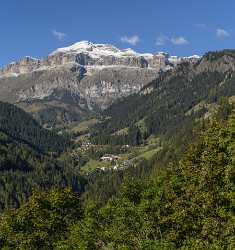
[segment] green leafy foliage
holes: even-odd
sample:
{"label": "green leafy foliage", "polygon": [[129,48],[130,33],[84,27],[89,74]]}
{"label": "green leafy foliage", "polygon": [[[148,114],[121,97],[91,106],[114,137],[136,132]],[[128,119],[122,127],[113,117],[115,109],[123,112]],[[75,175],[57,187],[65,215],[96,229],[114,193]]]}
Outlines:
{"label": "green leafy foliage", "polygon": [[57,189],[52,189],[50,192],[38,193],[33,194],[27,204],[24,205],[17,210],[13,210],[3,216],[0,222],[0,245],[6,249],[19,249],[23,250],[28,249],[52,249],[53,244],[64,237],[67,229],[69,225],[80,218],[81,214],[80,204],[77,196],[68,189],[61,190]]}
{"label": "green leafy foliage", "polygon": [[[228,127],[222,127],[216,123],[202,136],[198,143],[192,144],[178,165],[159,172],[157,177],[152,181],[147,182],[135,181],[127,182],[122,188],[118,198],[113,198],[102,208],[95,212],[92,217],[88,216],[72,228],[71,234],[63,249],[83,249],[102,249],[234,249],[235,239],[235,171],[234,163],[235,147],[235,124],[232,117]],[[84,230],[89,230],[91,220],[93,229],[92,234],[93,248],[89,248],[89,243]],[[83,226],[88,224],[88,228],[82,229],[81,222]]]}
{"label": "green leafy foliage", "polygon": [[[28,246],[28,249],[38,249],[38,245],[43,249],[70,250],[81,249],[86,250],[105,249],[132,249],[136,250],[179,249],[217,249],[232,250],[235,246],[235,126],[235,119],[232,113],[227,124],[221,124],[217,122],[213,122],[207,131],[203,133],[198,141],[190,145],[186,153],[178,163],[170,164],[168,168],[158,171],[156,177],[148,181],[129,179],[122,187],[118,196],[110,198],[106,205],[101,206],[88,201],[83,209],[74,207],[77,203],[72,202],[71,209],[64,210],[61,200],[66,199],[66,195],[58,193],[54,196],[49,193],[43,194],[40,203],[53,203],[55,197],[59,196],[58,207],[46,206],[46,214],[45,207],[31,205],[35,203],[35,196],[21,208],[8,215],[3,216],[0,229],[2,246],[6,249],[24,249],[15,247],[15,243],[23,247]],[[78,213],[78,217],[74,216],[73,222],[69,219],[67,224],[63,218],[70,218],[74,211]],[[48,233],[52,227],[53,233]],[[35,221],[33,228],[31,223]]]}

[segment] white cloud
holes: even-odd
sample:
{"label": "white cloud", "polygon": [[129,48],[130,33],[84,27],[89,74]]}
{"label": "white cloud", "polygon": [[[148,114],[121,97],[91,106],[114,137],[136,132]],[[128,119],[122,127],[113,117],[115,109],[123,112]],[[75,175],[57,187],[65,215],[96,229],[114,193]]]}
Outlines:
{"label": "white cloud", "polygon": [[172,44],[177,45],[184,45],[189,44],[188,40],[182,36],[178,36],[180,37],[172,37],[170,40]]}
{"label": "white cloud", "polygon": [[169,40],[169,38],[168,37],[164,35],[161,35],[157,37],[156,41],[156,45],[159,46],[165,45]]}
{"label": "white cloud", "polygon": [[184,45],[189,44],[188,40],[182,36],[174,37],[169,37],[165,35],[161,34],[161,35],[157,37],[156,42],[156,46],[162,46],[168,43],[171,43],[175,45]]}
{"label": "white cloud", "polygon": [[52,30],[52,34],[60,41],[62,41],[67,35],[64,33],[54,30]]}
{"label": "white cloud", "polygon": [[230,33],[227,31],[223,29],[219,28],[218,28],[216,32],[216,36],[221,39],[225,38],[230,37]]}
{"label": "white cloud", "polygon": [[139,36],[135,35],[133,36],[127,36],[121,37],[121,41],[124,43],[127,43],[133,45],[137,45],[135,44],[139,43],[140,39]]}

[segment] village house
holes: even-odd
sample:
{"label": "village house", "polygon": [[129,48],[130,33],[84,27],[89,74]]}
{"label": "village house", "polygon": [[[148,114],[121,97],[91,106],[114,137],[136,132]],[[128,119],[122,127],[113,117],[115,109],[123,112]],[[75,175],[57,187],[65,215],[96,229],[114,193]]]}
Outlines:
{"label": "village house", "polygon": [[105,155],[101,157],[100,160],[101,161],[111,162],[116,161],[119,159],[120,159],[120,157],[113,155]]}

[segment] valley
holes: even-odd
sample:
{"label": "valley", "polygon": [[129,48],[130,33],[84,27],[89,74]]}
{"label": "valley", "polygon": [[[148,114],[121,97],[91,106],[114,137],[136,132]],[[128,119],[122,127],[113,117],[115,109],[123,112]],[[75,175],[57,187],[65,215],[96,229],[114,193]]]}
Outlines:
{"label": "valley", "polygon": [[108,0],[92,1],[62,0],[38,1],[23,0],[19,1],[0,1],[0,35],[1,39],[0,54],[0,250],[235,250],[235,56],[234,1],[168,1]]}
{"label": "valley", "polygon": [[[233,170],[227,166],[233,166],[234,127],[235,65],[235,50],[225,50],[218,52],[209,52],[201,57],[174,59],[166,54],[151,55],[141,54],[128,50],[119,50],[110,45],[97,45],[86,42],[81,42],[67,48],[56,50],[44,61],[29,58],[2,69],[0,81],[4,93],[0,97],[0,182],[2,189],[0,193],[0,209],[4,216],[0,219],[0,245],[13,250],[19,242],[21,250],[33,246],[33,249],[125,249],[140,249],[147,244],[153,244],[155,248],[148,247],[144,249],[182,249],[196,244],[213,247],[225,240],[230,247],[234,243],[226,238],[233,235],[234,224],[228,224],[233,217]],[[219,230],[230,229],[224,234],[213,232],[216,236],[210,241],[203,241],[204,235],[200,220],[209,216],[213,220],[219,220]],[[225,207],[216,201],[226,193],[225,202],[231,204],[231,209],[226,210],[226,218],[215,215],[211,212],[206,212],[199,206],[203,206],[210,211],[213,206]],[[85,76],[94,64],[99,64],[99,84],[95,79],[97,73]],[[153,68],[155,57],[164,61],[163,68]],[[214,170],[218,172],[226,183],[217,190],[220,183]],[[159,237],[158,225],[161,230],[161,241],[156,241],[149,230]],[[139,238],[140,244],[125,238]],[[94,81],[89,85],[85,77],[91,77]],[[104,71],[110,82],[106,85]],[[190,243],[184,238],[184,234],[191,239]],[[222,240],[217,241],[218,234],[222,235]],[[111,54],[113,67],[109,66]],[[120,240],[115,237],[123,232]],[[119,63],[128,65],[124,69]],[[126,85],[129,80],[134,85]],[[188,207],[187,198],[192,204]],[[120,61],[114,61],[115,55]],[[209,222],[210,229],[214,222]],[[138,80],[132,78],[133,73]],[[200,223],[192,227],[192,223]],[[52,66],[52,59],[56,65]],[[137,220],[140,224],[135,226]]]}

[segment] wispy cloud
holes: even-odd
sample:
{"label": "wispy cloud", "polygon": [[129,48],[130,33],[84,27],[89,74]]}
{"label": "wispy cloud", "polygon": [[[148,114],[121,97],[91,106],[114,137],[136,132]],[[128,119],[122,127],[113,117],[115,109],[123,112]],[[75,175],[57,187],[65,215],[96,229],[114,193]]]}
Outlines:
{"label": "wispy cloud", "polygon": [[125,36],[121,37],[121,41],[124,43],[127,43],[133,45],[137,45],[139,43],[140,39],[138,35],[133,35],[135,36]]}
{"label": "wispy cloud", "polygon": [[156,42],[156,46],[162,46],[168,43],[172,43],[174,45],[185,45],[189,44],[189,42],[185,37],[181,36],[171,37],[161,34],[161,35],[157,37]]}
{"label": "wispy cloud", "polygon": [[225,38],[230,37],[230,33],[224,29],[218,28],[216,31],[216,36],[221,39]]}
{"label": "wispy cloud", "polygon": [[194,25],[196,28],[203,29],[207,29],[207,25],[203,23],[198,23]]}
{"label": "wispy cloud", "polygon": [[164,35],[161,35],[157,37],[156,41],[156,45],[158,46],[162,46],[166,44],[169,40],[169,38],[168,37]]}
{"label": "wispy cloud", "polygon": [[184,45],[189,44],[188,40],[182,36],[178,36],[180,37],[173,37],[170,39],[172,44],[177,45]]}
{"label": "wispy cloud", "polygon": [[55,37],[60,41],[61,41],[68,35],[62,32],[60,32],[56,30],[52,30],[52,33],[54,36]]}

